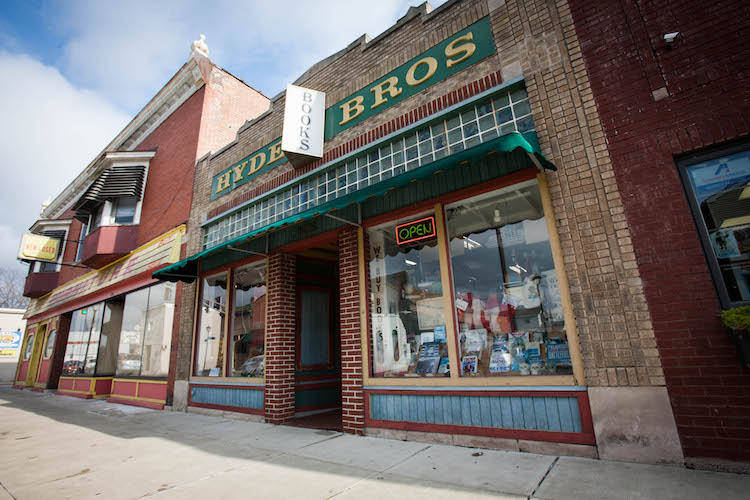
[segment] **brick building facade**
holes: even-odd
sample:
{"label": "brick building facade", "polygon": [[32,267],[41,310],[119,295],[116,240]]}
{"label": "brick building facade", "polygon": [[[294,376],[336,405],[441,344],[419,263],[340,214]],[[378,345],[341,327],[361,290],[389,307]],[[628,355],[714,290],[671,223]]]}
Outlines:
{"label": "brick building facade", "polygon": [[29,261],[30,269],[24,294],[33,299],[26,313],[27,326],[22,357],[18,365],[14,387],[56,391],[61,394],[87,398],[103,398],[122,403],[161,408],[172,400],[182,285],[159,284],[150,274],[184,254],[184,236],[189,233],[188,219],[192,199],[196,159],[227,144],[245,121],[267,110],[268,98],[212,63],[202,49],[194,47],[187,62],[115,138],[55,199],[43,208],[42,217],[32,227],[30,232],[58,239],[60,249],[54,262]]}
{"label": "brick building facade", "polygon": [[[280,143],[286,94],[273,97],[269,111],[241,128],[232,144],[198,161],[190,225],[185,259],[154,274],[161,280],[184,281],[174,406],[195,411],[239,411],[273,422],[339,428],[352,433],[628,460],[679,463],[683,461],[645,285],[628,216],[568,2],[450,1],[433,11],[427,4],[412,8],[393,26],[373,40],[363,37],[309,69],[294,84],[326,94],[328,126],[323,157],[297,169],[282,156]],[[398,243],[399,227],[430,233],[422,243]]]}
{"label": "brick building facade", "polygon": [[[716,258],[707,237],[700,212],[691,211],[691,173],[709,161],[748,149],[750,102],[748,86],[749,51],[743,37],[750,28],[747,6],[740,2],[715,2],[709,5],[692,2],[647,2],[571,0],[570,4],[594,98],[589,109],[598,111],[608,144],[600,146],[600,153],[609,156],[621,203],[619,224],[629,228],[636,260],[629,260],[629,268],[640,273],[657,345],[650,346],[660,359],[686,460],[698,465],[719,460],[750,460],[750,372],[737,357],[737,349],[718,319],[721,310],[746,304],[746,298],[726,296],[721,272],[712,274],[711,265],[727,266],[728,259]],[[731,265],[742,266],[739,253]],[[743,230],[725,222],[723,226]]]}

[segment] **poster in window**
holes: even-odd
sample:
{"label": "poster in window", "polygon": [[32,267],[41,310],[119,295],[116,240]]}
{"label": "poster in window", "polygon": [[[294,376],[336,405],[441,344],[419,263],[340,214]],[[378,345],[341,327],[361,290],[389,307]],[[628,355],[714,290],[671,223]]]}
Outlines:
{"label": "poster in window", "polygon": [[740,253],[737,241],[732,230],[726,230],[720,229],[710,235],[710,239],[713,247],[716,254],[717,258],[722,259],[734,257],[739,257]]}

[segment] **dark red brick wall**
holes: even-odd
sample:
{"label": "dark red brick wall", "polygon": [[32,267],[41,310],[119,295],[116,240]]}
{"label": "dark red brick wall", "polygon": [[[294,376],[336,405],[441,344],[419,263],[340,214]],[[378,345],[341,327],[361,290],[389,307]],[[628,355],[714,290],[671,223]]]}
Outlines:
{"label": "dark red brick wall", "polygon": [[[675,417],[685,456],[750,460],[750,370],[743,368],[719,321],[719,302],[677,169],[675,157],[748,136],[750,112],[750,4],[742,1],[699,1],[571,0],[570,4],[595,99],[608,140],[609,149],[631,232]],[[669,51],[662,35],[676,31],[682,33]]]}
{"label": "dark red brick wall", "polygon": [[364,431],[364,404],[360,318],[359,274],[358,261],[358,231],[355,227],[340,230],[339,238],[340,312],[341,330],[342,390],[342,418],[343,430],[349,433],[362,435]]}
{"label": "dark red brick wall", "polygon": [[[74,214],[74,210],[68,210],[59,219],[74,219],[69,229],[63,255],[63,263],[74,263],[78,247],[78,241],[80,236],[81,226],[81,222],[73,218]],[[58,286],[74,279],[88,272],[90,269],[83,268],[79,268],[68,266],[61,266],[58,282]]]}

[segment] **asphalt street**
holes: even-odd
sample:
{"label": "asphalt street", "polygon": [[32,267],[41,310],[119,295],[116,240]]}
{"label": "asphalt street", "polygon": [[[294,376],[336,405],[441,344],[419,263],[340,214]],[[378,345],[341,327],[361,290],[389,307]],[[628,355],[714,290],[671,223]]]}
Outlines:
{"label": "asphalt street", "polygon": [[123,405],[17,390],[0,385],[0,499],[140,499],[145,497],[192,499],[220,498],[289,499],[482,499],[486,498],[585,499],[749,499],[750,475],[691,470],[679,467],[647,465],[460,447],[347,435],[334,432],[270,425],[222,416],[151,410]]}

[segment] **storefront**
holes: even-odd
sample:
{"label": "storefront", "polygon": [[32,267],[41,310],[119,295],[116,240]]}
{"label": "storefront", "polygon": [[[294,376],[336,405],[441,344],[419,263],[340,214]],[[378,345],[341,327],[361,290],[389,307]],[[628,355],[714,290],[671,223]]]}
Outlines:
{"label": "storefront", "polygon": [[[630,433],[632,421],[616,419],[622,408],[610,405],[610,387],[664,387],[638,274],[632,272],[634,257],[595,112],[587,103],[585,117],[572,104],[585,98],[586,70],[567,67],[571,53],[561,52],[555,30],[536,32],[535,46],[507,39],[507,32],[529,22],[514,20],[503,3],[485,11],[483,2],[449,2],[437,10],[415,8],[374,41],[361,40],[311,68],[294,85],[327,94],[323,157],[300,164],[296,154],[287,161],[280,138],[289,95],[275,97],[270,112],[242,128],[235,143],[199,162],[191,218],[202,222],[202,231],[189,235],[187,258],[153,274],[164,282],[185,282],[181,335],[174,408],[244,412],[273,423],[342,429],[346,432],[516,449],[598,456],[597,418]],[[672,461],[673,416],[658,416],[668,431],[638,430],[653,441],[639,449],[659,460]],[[626,399],[629,413],[648,412],[655,399]],[[399,52],[405,40],[422,40],[427,32],[429,43],[409,43],[409,58]],[[358,75],[342,83],[341,73]]]}
{"label": "storefront", "polygon": [[176,286],[170,283],[157,283],[150,276],[153,268],[174,262],[178,259],[185,227],[181,226],[146,244],[119,260],[71,281],[32,303],[26,314],[30,318],[15,385],[20,388],[31,387],[35,390],[55,389],[58,394],[84,398],[107,398],[112,401],[162,409],[166,402],[175,306]]}

